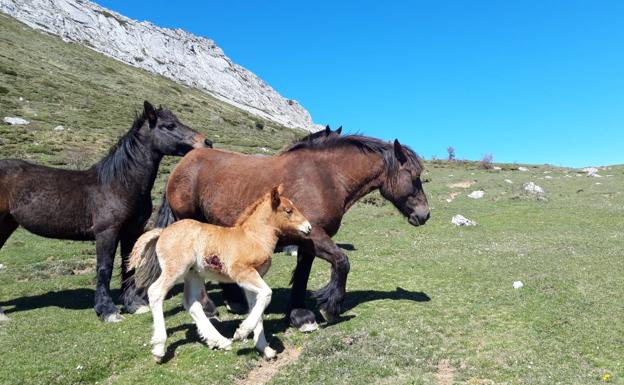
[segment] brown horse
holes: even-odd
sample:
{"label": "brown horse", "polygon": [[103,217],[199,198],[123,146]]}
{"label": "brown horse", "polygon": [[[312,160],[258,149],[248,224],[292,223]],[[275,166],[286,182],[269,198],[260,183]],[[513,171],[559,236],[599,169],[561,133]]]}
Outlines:
{"label": "brown horse", "polygon": [[253,331],[256,349],[268,359],[275,357],[276,352],[267,345],[261,316],[271,300],[272,291],[262,278],[270,268],[271,257],[280,235],[295,234],[310,234],[311,225],[290,200],[281,195],[283,191],[282,186],[277,186],[246,209],[233,227],[222,227],[203,223],[190,219],[181,220],[164,229],[158,228],[141,235],[134,248],[129,259],[129,268],[137,270],[136,283],[138,287],[149,287],[148,294],[154,321],[153,348],[152,352],[157,362],[161,362],[165,353],[166,331],[162,306],[165,297],[177,280],[184,279],[184,305],[197,325],[199,333],[209,347],[228,350],[232,342],[220,334],[205,315],[200,300],[204,286],[204,278],[224,282],[234,282],[243,288],[252,309],[250,313],[235,332],[233,340],[243,340]]}
{"label": "brown horse", "polygon": [[303,307],[310,270],[315,256],[325,260],[332,265],[331,281],[315,293],[322,314],[327,321],[333,321],[338,317],[345,293],[347,276],[350,266],[346,255],[330,238],[338,232],[344,213],[358,200],[370,192],[378,189],[384,197],[393,203],[413,226],[423,225],[431,216],[420,178],[423,167],[419,158],[413,151],[396,140],[392,143],[369,137],[357,135],[340,136],[334,133],[330,135],[312,135],[292,144],[277,155],[271,157],[247,155],[215,149],[201,149],[192,151],[183,158],[172,173],[167,184],[165,198],[159,214],[158,225],[164,225],[178,219],[191,218],[219,225],[232,226],[245,208],[271,186],[282,183],[286,194],[314,226],[311,235],[305,238],[281,237],[279,245],[297,245],[299,249],[297,264],[292,279],[293,286],[289,308],[290,324],[303,330],[316,328],[315,314]]}
{"label": "brown horse", "polygon": [[[33,164],[20,160],[0,160],[0,248],[16,229],[21,226],[32,233],[49,238],[96,241],[96,273],[95,312],[102,320],[116,322],[121,320],[110,294],[110,283],[116,249],[120,242],[122,258],[126,258],[143,229],[152,212],[151,192],[161,160],[166,155],[182,156],[194,148],[212,147],[212,142],[203,135],[180,122],[174,114],[163,108],[156,109],[145,100],[143,113],[137,117],[128,133],[119,140],[106,157],[87,170],[69,170],[53,168]],[[133,289],[125,268],[122,268],[122,298],[125,309],[129,312],[136,312],[146,303]],[[0,320],[5,318],[0,307]]]}

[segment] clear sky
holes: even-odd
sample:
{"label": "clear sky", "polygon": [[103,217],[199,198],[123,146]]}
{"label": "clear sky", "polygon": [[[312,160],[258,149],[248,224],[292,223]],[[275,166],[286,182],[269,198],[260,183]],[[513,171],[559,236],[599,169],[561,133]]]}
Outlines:
{"label": "clear sky", "polygon": [[95,0],[100,4],[135,19],[151,21],[163,27],[177,27],[215,40],[228,56],[265,80],[285,97],[298,100],[312,115],[315,122],[386,139],[398,138],[425,157],[445,157],[447,146],[455,146],[457,158],[478,159],[490,152],[498,162],[541,163],[569,166],[624,164],[624,1],[519,0],[515,1],[324,1],[239,1]]}

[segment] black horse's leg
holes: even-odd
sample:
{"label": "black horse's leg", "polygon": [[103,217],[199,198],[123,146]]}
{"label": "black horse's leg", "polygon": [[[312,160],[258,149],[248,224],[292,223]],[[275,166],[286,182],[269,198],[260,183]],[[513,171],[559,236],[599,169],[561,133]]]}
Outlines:
{"label": "black horse's leg", "polygon": [[350,265],[346,255],[331,239],[323,230],[317,230],[311,237],[314,247],[314,254],[318,257],[327,261],[332,265],[331,276],[330,282],[325,286],[314,293],[314,295],[320,307],[320,311],[327,322],[335,322],[341,313],[341,305],[344,299],[346,288],[347,276],[350,269]]}
{"label": "black horse's leg", "polygon": [[118,242],[118,231],[115,229],[108,229],[104,231],[96,234],[96,252],[97,256],[96,263],[96,280],[97,278],[95,297],[95,304],[94,308],[99,318],[104,321],[111,322],[118,322],[122,320],[115,305],[114,304],[110,294],[110,283],[112,274],[114,258]]}
{"label": "black horse's leg", "polygon": [[121,236],[120,243],[120,250],[122,259],[121,270],[121,294],[120,298],[125,312],[133,314],[138,314],[148,312],[149,308],[147,300],[145,298],[147,293],[137,290],[134,280],[134,270],[129,270],[127,264],[129,255],[136,241],[140,237],[140,232],[136,231],[127,231]]}
{"label": "black horse's leg", "polygon": [[291,298],[287,315],[289,318],[289,323],[303,332],[309,332],[318,329],[314,312],[306,308],[305,303],[305,299],[307,291],[307,285],[311,269],[314,259],[314,255],[310,248],[300,246],[298,251],[297,262],[292,278],[292,283]]}
{"label": "black horse's leg", "polygon": [[[0,214],[0,250],[4,244],[15,230],[18,228],[18,224],[15,220],[10,214],[6,213],[7,214]],[[0,307],[0,321],[5,321],[9,319],[4,313],[2,307]]]}
{"label": "black horse's leg", "polygon": [[229,311],[236,314],[243,314],[247,313],[248,309],[248,305],[244,293],[240,287],[236,284],[219,283],[222,289],[222,293],[225,305],[228,310]]}

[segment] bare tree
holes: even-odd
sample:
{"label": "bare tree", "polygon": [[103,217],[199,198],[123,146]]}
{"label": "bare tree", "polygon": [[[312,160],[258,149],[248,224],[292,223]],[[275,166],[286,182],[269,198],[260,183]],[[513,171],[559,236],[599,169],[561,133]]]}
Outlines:
{"label": "bare tree", "polygon": [[448,160],[450,161],[454,161],[455,159],[455,149],[451,146],[450,145],[447,149],[448,156]]}

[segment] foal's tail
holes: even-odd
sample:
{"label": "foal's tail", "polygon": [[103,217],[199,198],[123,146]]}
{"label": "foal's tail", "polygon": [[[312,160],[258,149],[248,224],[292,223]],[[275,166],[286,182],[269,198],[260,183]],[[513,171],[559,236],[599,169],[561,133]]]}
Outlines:
{"label": "foal's tail", "polygon": [[140,289],[146,289],[161,275],[161,270],[156,251],[156,244],[163,230],[162,228],[156,228],[145,233],[137,240],[130,255],[128,262],[128,270],[135,269],[134,278],[136,287]]}
{"label": "foal's tail", "polygon": [[161,205],[159,209],[158,214],[156,220],[156,227],[164,228],[176,221],[171,208],[166,196],[166,192],[167,191],[163,192],[163,197]]}

